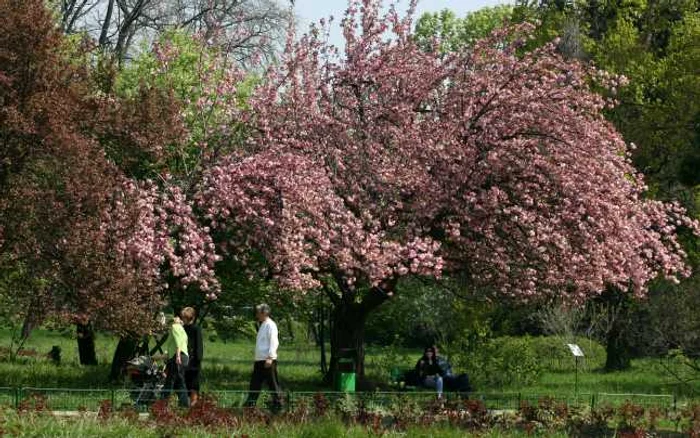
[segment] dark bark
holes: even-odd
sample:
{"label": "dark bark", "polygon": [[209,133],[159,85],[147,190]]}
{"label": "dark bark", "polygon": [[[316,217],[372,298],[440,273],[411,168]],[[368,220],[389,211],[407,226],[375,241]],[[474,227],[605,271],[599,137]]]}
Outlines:
{"label": "dark bark", "polygon": [[293,344],[295,340],[295,336],[293,322],[291,317],[287,317],[289,318],[285,318],[285,321],[287,326],[287,330],[289,334],[289,338]]}
{"label": "dark bark", "polygon": [[76,324],[77,340],[80,364],[83,365],[93,366],[98,364],[97,360],[95,344],[95,334],[91,323],[85,324]]}
{"label": "dark bark", "polygon": [[606,335],[606,358],[605,371],[616,371],[629,369],[631,364],[631,344],[629,339],[630,331],[631,300],[630,295],[619,290],[611,288],[605,291],[601,296],[602,300],[607,304],[608,317],[611,322]]}
{"label": "dark bark", "polygon": [[606,356],[605,371],[616,371],[629,369],[631,364],[630,349],[626,338],[623,332],[619,328],[615,322],[612,330],[610,330],[607,336],[606,351]]}
{"label": "dark bark", "polygon": [[109,379],[113,381],[121,379],[127,361],[135,357],[139,351],[140,345],[140,338],[128,337],[121,337],[118,344],[113,357]]}
{"label": "dark bark", "polygon": [[122,21],[119,25],[116,44],[115,43],[114,52],[117,58],[118,63],[121,65],[125,59],[135,32],[138,20],[143,16],[144,11],[150,0],[139,0],[130,7],[126,2],[117,0],[117,3],[123,15]]}
{"label": "dark bark", "polygon": [[320,365],[321,371],[324,375],[328,373],[328,366],[326,350],[325,324],[326,320],[326,314],[325,309],[320,305],[317,310],[318,318],[317,343],[320,348]]}
{"label": "dark bark", "polygon": [[334,308],[332,313],[333,323],[333,327],[330,334],[331,354],[329,372],[334,376],[338,369],[338,362],[343,350],[355,350],[354,356],[356,360],[355,367],[355,371],[359,380],[364,379],[364,360],[365,356],[364,343],[364,332],[365,324],[368,312],[364,311],[359,305],[345,304],[345,303]]}
{"label": "dark bark", "polygon": [[[329,295],[333,304],[331,315],[330,341],[331,345],[331,355],[329,369],[326,374],[325,383],[327,384],[333,381],[338,371],[339,358],[347,355],[351,350],[355,359],[355,370],[358,382],[364,381],[365,373],[364,361],[365,357],[364,338],[366,320],[371,312],[388,299],[395,285],[394,281],[384,283],[381,287],[372,287],[359,303],[356,296],[358,292],[348,287],[343,278],[337,277],[336,280],[342,295]],[[328,290],[328,294],[334,294]]]}
{"label": "dark bark", "polygon": [[100,35],[98,41],[99,46],[103,48],[107,47],[109,43],[108,35],[113,13],[115,2],[115,0],[109,0],[106,11],[105,16],[103,21]]}
{"label": "dark bark", "polygon": [[35,322],[33,318],[28,315],[27,315],[24,320],[22,325],[21,334],[21,338],[22,340],[26,340],[30,335],[32,331],[35,326]]}
{"label": "dark bark", "polygon": [[62,2],[61,11],[61,24],[64,32],[71,35],[75,30],[75,26],[78,21],[87,15],[97,7],[101,3],[96,1],[89,4],[89,0],[68,0]]}

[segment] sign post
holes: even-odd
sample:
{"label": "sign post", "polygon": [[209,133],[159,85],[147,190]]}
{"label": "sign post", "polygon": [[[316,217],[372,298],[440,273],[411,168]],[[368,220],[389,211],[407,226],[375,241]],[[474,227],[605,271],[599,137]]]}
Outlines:
{"label": "sign post", "polygon": [[579,358],[584,357],[584,354],[580,347],[576,344],[571,344],[567,344],[567,345],[575,359],[575,393],[578,398],[578,378]]}

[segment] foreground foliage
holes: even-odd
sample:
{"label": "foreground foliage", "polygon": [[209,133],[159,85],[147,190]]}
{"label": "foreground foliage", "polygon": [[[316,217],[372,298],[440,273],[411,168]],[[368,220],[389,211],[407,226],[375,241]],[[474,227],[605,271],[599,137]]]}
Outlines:
{"label": "foreground foliage", "polygon": [[356,349],[359,374],[363,374],[363,329],[369,313],[396,294],[401,277],[461,276],[467,286],[493,296],[529,300],[544,297],[579,303],[612,286],[625,295],[645,296],[648,283],[659,276],[675,281],[689,274],[687,255],[679,243],[679,232],[700,233],[700,229],[678,204],[650,199],[644,179],[631,163],[630,148],[603,114],[616,103],[595,92],[624,86],[626,79],[561,56],[552,42],[528,51],[526,42],[536,34],[529,24],[497,30],[467,51],[428,50],[414,39],[412,15],[383,10],[378,0],[351,0],[344,19],[345,53],[341,57],[316,27],[296,41],[291,34],[282,60],[257,81],[245,82],[249,74],[209,42],[176,33],[157,42],[124,77],[94,59],[89,44],[65,39],[41,0],[1,0],[0,75],[0,141],[0,269],[18,291],[13,302],[25,315],[26,331],[50,316],[133,336],[149,332],[155,312],[191,292],[198,304],[216,299],[229,269],[276,282],[285,291],[323,294],[332,302],[331,369],[341,348]]}
{"label": "foreground foliage", "polygon": [[185,411],[175,409],[162,400],[153,405],[148,416],[140,415],[130,407],[116,409],[108,399],[102,403],[96,417],[84,413],[76,418],[53,418],[54,414],[47,410],[41,399],[35,399],[32,404],[22,405],[18,411],[4,411],[2,430],[13,435],[25,433],[57,435],[63,436],[69,429],[75,433],[90,434],[98,428],[106,428],[100,435],[123,433],[150,436],[154,433],[171,436],[192,436],[195,432],[214,435],[243,436],[274,433],[278,436],[354,436],[361,433],[376,435],[406,434],[410,436],[473,434],[492,436],[517,436],[521,434],[541,436],[620,436],[639,437],[682,432],[686,436],[698,436],[700,432],[700,406],[692,406],[676,411],[642,407],[628,402],[617,408],[606,406],[589,409],[580,409],[549,399],[542,399],[534,404],[522,403],[517,410],[497,412],[487,410],[482,402],[474,400],[459,400],[421,405],[398,399],[393,404],[382,406],[367,404],[360,399],[341,398],[332,402],[319,392],[311,400],[298,402],[277,416],[258,409],[233,410],[218,407],[215,399],[205,398],[197,405]]}

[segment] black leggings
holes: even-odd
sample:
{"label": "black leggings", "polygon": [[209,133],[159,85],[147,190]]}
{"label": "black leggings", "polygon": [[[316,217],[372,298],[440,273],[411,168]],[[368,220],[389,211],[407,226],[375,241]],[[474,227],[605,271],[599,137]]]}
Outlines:
{"label": "black leggings", "polygon": [[189,358],[187,354],[181,353],[181,364],[177,364],[174,356],[167,362],[166,371],[166,381],[163,388],[162,397],[164,399],[169,397],[174,390],[176,392],[179,400],[179,405],[182,407],[189,407],[189,398],[185,381],[185,370],[188,364]]}

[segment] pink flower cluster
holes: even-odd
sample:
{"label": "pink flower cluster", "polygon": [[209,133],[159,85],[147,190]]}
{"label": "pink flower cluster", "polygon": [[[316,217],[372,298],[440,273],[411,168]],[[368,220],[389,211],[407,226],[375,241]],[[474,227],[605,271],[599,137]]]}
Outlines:
{"label": "pink flower cluster", "polygon": [[300,154],[272,151],[241,159],[229,159],[210,171],[198,200],[212,226],[230,231],[229,255],[244,259],[253,251],[263,253],[271,269],[284,286],[296,289],[307,289],[319,286],[319,277],[330,272],[341,272],[351,285],[359,278],[375,285],[384,279],[409,273],[440,276],[443,261],[436,253],[440,245],[428,237],[416,237],[404,243],[391,237],[387,230],[379,224],[364,221],[349,210],[341,197],[335,194],[333,184],[321,165]]}
{"label": "pink flower cluster", "polygon": [[244,118],[256,133],[247,152],[228,156],[207,172],[196,200],[212,227],[229,234],[228,252],[244,260],[252,253],[263,254],[275,276],[286,285],[301,289],[315,288],[326,275],[342,275],[350,285],[360,280],[374,285],[407,274],[439,276],[445,270],[467,272],[475,286],[522,298],[545,294],[565,294],[575,301],[600,292],[608,283],[643,295],[647,283],[659,274],[673,278],[689,274],[675,234],[679,225],[700,233],[700,227],[678,207],[646,199],[643,177],[631,166],[623,138],[600,113],[609,103],[588,88],[591,76],[603,77],[610,86],[624,82],[624,78],[610,78],[579,63],[562,60],[552,44],[524,55],[516,54],[519,42],[531,35],[531,25],[498,30],[470,51],[446,56],[421,51],[410,36],[411,17],[402,18],[393,9],[383,17],[377,0],[352,0],[343,24],[346,41],[345,57],[340,59],[317,30],[288,45],[284,62],[271,69],[253,96]]}
{"label": "pink flower cluster", "polygon": [[162,189],[150,182],[142,184],[126,181],[121,195],[117,197],[111,210],[105,213],[103,221],[104,239],[115,240],[118,264],[129,270],[138,272],[143,288],[160,291],[170,286],[163,278],[173,277],[185,287],[194,286],[206,294],[209,299],[215,299],[220,287],[214,271],[214,265],[219,260],[208,228],[200,226],[192,209],[191,203],[177,186],[168,184]]}

